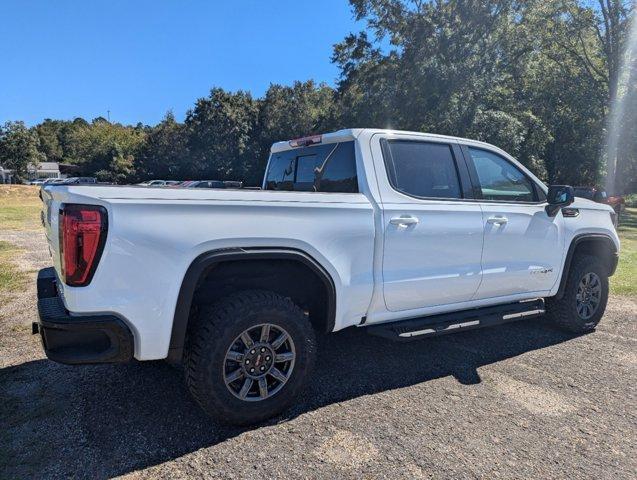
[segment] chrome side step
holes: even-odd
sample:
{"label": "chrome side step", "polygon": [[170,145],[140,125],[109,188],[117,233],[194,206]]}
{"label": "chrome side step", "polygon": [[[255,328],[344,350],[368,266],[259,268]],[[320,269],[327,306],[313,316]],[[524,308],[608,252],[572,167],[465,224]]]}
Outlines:
{"label": "chrome side step", "polygon": [[459,323],[450,325],[441,330],[437,330],[433,328],[429,328],[421,330],[400,333],[399,336],[402,337],[409,337],[439,333],[446,332],[451,333],[451,330],[454,330],[474,326],[478,326],[480,323],[479,319],[467,322]]}
{"label": "chrome side step", "polygon": [[435,315],[370,326],[366,328],[370,334],[398,341],[407,341],[428,336],[438,336],[461,331],[498,325],[518,320],[540,316],[545,313],[543,298],[529,301],[518,302],[451,313]]}
{"label": "chrome side step", "polygon": [[509,320],[520,319],[523,317],[540,315],[545,313],[545,309],[537,309],[514,314],[510,314],[502,316],[504,320]]}

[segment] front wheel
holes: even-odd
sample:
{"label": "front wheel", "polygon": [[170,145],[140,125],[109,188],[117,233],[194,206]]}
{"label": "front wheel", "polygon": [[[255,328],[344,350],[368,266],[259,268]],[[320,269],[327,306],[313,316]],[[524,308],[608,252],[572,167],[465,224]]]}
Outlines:
{"label": "front wheel", "polygon": [[562,299],[548,298],[546,302],[548,315],[559,328],[574,333],[583,333],[594,330],[604,314],[608,298],[609,287],[607,267],[596,256],[582,255],[575,259],[569,271]]}
{"label": "front wheel", "polygon": [[213,306],[202,308],[189,334],[185,366],[187,386],[198,404],[210,415],[225,423],[245,425],[262,421],[281,412],[292,403],[304,385],[313,365],[316,347],[314,332],[306,315],[289,299],[270,291],[243,291],[223,299]]}

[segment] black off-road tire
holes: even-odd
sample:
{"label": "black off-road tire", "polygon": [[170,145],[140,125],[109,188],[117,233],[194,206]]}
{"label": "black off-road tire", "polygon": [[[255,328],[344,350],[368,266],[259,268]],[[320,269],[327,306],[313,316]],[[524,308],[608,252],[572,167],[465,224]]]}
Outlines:
{"label": "black off-road tire", "polygon": [[[221,300],[212,306],[201,307],[188,334],[184,366],[187,387],[195,400],[207,414],[221,422],[237,425],[247,425],[257,423],[280,413],[295,401],[311,373],[314,364],[316,349],[315,333],[308,318],[290,299],[269,291],[252,290],[235,293]],[[224,381],[224,372],[227,350],[241,333],[264,322],[284,328],[294,342],[296,358],[288,380],[276,394],[262,400],[250,402],[238,398],[231,393]]]}
{"label": "black off-road tire", "polygon": [[[574,333],[584,333],[593,331],[603,316],[608,300],[609,287],[607,266],[597,257],[589,255],[579,255],[574,260],[569,270],[563,297],[559,299],[552,297],[546,299],[547,316],[558,327],[563,330]],[[598,276],[601,283],[601,294],[599,303],[593,315],[588,320],[581,317],[577,309],[577,293],[580,282],[587,273],[593,273]]]}

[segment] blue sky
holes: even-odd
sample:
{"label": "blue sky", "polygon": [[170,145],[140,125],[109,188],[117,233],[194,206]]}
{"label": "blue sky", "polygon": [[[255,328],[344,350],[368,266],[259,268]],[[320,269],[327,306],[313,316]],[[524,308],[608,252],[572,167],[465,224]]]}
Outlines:
{"label": "blue sky", "polygon": [[350,32],[359,31],[363,25],[355,23],[347,0],[261,0],[197,1],[157,0],[63,1],[1,0],[0,7],[0,121],[23,120],[30,126],[48,118],[70,119],[79,116],[89,119],[110,114],[111,120],[116,122],[156,124],[170,108],[180,120],[197,98],[207,95],[211,87],[218,86],[231,90],[244,89],[260,97],[271,83],[291,84],[295,80],[312,79],[334,85],[339,70],[329,62],[333,44],[339,42]]}

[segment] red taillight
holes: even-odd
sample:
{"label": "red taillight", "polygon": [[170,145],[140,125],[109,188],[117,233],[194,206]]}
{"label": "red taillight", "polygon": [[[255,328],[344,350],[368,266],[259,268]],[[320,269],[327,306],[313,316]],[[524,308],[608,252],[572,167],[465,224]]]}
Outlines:
{"label": "red taillight", "polygon": [[60,252],[62,276],[64,283],[70,286],[85,286],[90,282],[101,256],[107,233],[107,212],[103,207],[94,205],[66,204],[60,209],[59,230]]}

